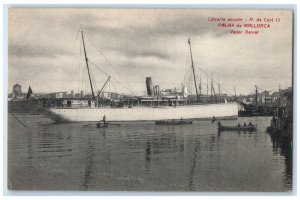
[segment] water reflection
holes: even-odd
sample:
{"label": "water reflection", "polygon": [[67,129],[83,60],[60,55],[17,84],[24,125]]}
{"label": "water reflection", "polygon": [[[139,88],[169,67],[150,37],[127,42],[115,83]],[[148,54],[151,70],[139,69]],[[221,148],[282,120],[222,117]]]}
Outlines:
{"label": "water reflection", "polygon": [[26,143],[27,145],[27,157],[30,159],[34,158],[33,157],[33,147],[32,134],[30,131],[27,135],[26,133],[27,137],[26,135],[27,139],[26,138],[27,143]]}
{"label": "water reflection", "polygon": [[285,171],[284,175],[285,175],[284,179],[283,179],[286,185],[291,187],[292,183],[292,147],[290,142],[289,139],[281,137],[277,137],[272,135],[270,135],[270,138],[272,142],[273,146],[273,150],[274,154],[278,154],[284,157]]}
{"label": "water reflection", "polygon": [[83,183],[82,185],[85,190],[87,190],[89,186],[89,184],[92,178],[92,170],[94,163],[94,150],[95,152],[94,139],[92,138],[88,138],[87,140],[86,147],[87,147],[83,153],[84,157],[85,156],[83,161],[84,165],[83,170]]}
{"label": "water reflection", "polygon": [[44,159],[52,157],[70,157],[72,154],[72,137],[71,133],[67,131],[63,132],[56,130],[51,129],[49,125],[41,125],[39,130],[34,138],[36,146],[36,154],[37,154],[39,158],[44,158]]}
{"label": "water reflection", "polygon": [[200,143],[199,142],[198,140],[196,143],[193,151],[192,162],[189,175],[188,176],[188,181],[189,179],[188,185],[188,189],[189,191],[193,191],[194,189],[193,185],[194,183],[194,178],[196,166],[197,158],[197,152],[199,148]]}
{"label": "water reflection", "polygon": [[152,152],[151,151],[151,144],[148,140],[146,143],[145,156],[145,166],[146,172],[148,175],[150,171],[151,157]]}
{"label": "water reflection", "polygon": [[[291,187],[292,170],[291,151],[286,145],[266,134],[264,129],[269,123],[269,119],[259,118],[252,118],[259,124],[257,132],[217,132],[217,128],[209,122],[196,122],[192,125],[184,126],[157,126],[152,123],[125,123],[118,127],[112,127],[105,129],[84,126],[79,123],[38,125],[32,129],[30,133],[11,132],[9,145],[10,157],[10,174],[20,174],[13,179],[14,188],[37,189],[102,190],[133,191],[285,191]],[[225,123],[234,124],[237,121],[229,121]]]}

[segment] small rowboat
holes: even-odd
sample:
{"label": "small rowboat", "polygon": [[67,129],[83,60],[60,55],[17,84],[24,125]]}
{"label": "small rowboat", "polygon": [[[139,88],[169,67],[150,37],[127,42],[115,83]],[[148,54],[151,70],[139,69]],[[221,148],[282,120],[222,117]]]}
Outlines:
{"label": "small rowboat", "polygon": [[158,125],[181,125],[188,124],[192,124],[193,121],[191,120],[162,120],[160,121],[155,121],[155,124]]}
{"label": "small rowboat", "polygon": [[108,127],[108,124],[106,123],[98,123],[95,125],[99,128],[103,128]]}
{"label": "small rowboat", "polygon": [[119,126],[122,124],[117,124],[105,122],[106,123],[98,123],[95,125],[99,128],[105,128],[111,126]]}
{"label": "small rowboat", "polygon": [[227,126],[219,125],[218,128],[219,131],[235,131],[233,130],[242,131],[253,131],[257,129],[257,125],[247,126]]}

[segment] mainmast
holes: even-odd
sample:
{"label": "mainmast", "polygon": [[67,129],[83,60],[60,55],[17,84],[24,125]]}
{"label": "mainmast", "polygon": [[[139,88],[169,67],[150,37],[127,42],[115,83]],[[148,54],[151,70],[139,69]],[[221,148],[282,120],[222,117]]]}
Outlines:
{"label": "mainmast", "polygon": [[219,98],[221,96],[220,83],[219,76],[219,72],[218,75],[218,86]]}
{"label": "mainmast", "polygon": [[196,91],[196,95],[198,101],[199,100],[198,93],[197,85],[195,75],[194,67],[192,53],[190,41],[190,37],[188,40],[189,47],[190,45],[190,51],[191,59],[193,74],[195,87]]}
{"label": "mainmast", "polygon": [[235,86],[234,85],[235,97],[236,102],[237,101],[236,90]]}
{"label": "mainmast", "polygon": [[199,88],[199,93],[201,98],[202,88],[201,81],[202,83],[201,77],[201,73],[200,75],[200,79]]}
{"label": "mainmast", "polygon": [[86,53],[85,44],[84,40],[83,31],[81,31],[82,39],[84,50],[85,59],[88,73],[90,84],[91,89],[92,93],[93,99],[95,99],[94,91],[93,88],[91,78],[89,69],[88,60]]}
{"label": "mainmast", "polygon": [[258,105],[258,90],[256,84],[255,86],[255,98],[256,108]]}
{"label": "mainmast", "polygon": [[214,89],[213,82],[213,75],[212,73],[211,84],[211,89],[210,87],[211,91],[211,100],[212,102]]}
{"label": "mainmast", "polygon": [[265,97],[265,105],[266,107],[267,95],[267,91],[266,90],[264,91]]}
{"label": "mainmast", "polygon": [[208,85],[208,74],[207,76],[207,80],[206,84],[207,88],[207,97],[208,95],[208,90],[209,92]]}

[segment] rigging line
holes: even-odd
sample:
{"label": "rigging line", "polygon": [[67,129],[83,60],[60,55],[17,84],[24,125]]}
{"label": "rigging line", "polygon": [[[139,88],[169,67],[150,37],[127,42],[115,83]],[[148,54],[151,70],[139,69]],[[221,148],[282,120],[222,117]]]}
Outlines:
{"label": "rigging line", "polygon": [[[84,94],[88,93],[87,92],[87,84],[86,81],[87,83],[86,79],[87,80],[85,76],[84,77]],[[86,71],[84,70],[83,68],[84,72]],[[87,73],[86,72],[86,74],[87,74]]]}
{"label": "rigging line", "polygon": [[85,92],[84,90],[85,94],[87,94],[87,90],[89,89],[87,89],[89,85],[88,81],[89,81],[88,77],[88,73],[85,69],[84,67],[83,69],[85,73],[84,80],[85,88]]}
{"label": "rigging line", "polygon": [[85,91],[85,71],[82,67],[82,72],[81,76],[82,80],[82,91]]}
{"label": "rigging line", "polygon": [[81,72],[81,91],[84,91],[85,89],[85,81],[84,76],[85,78],[84,74],[84,70],[82,67]]}
{"label": "rigging line", "polygon": [[119,70],[116,70],[114,66],[108,59],[104,54],[105,53],[101,53],[103,52],[101,51],[93,44],[89,38],[87,38],[87,39],[98,52],[102,55],[105,60],[112,68],[117,74],[119,74],[122,79],[124,79],[124,80],[129,86],[129,88],[130,86],[133,91],[134,89],[130,84],[130,83],[126,81],[118,71]]}
{"label": "rigging line", "polygon": [[193,94],[188,88],[187,89],[190,94]]}
{"label": "rigging line", "polygon": [[90,63],[91,64],[98,70],[103,73],[103,74],[107,76],[112,76],[99,68],[98,67],[98,66],[91,61],[89,61]]}
{"label": "rigging line", "polygon": [[185,62],[185,66],[184,71],[185,69],[185,75],[182,81],[181,82],[181,83],[186,82],[187,77],[190,73],[191,68],[188,61],[189,59],[189,55],[188,50],[187,50]]}
{"label": "rigging line", "polygon": [[[85,95],[86,93],[86,85],[85,72],[85,68],[83,66],[83,61],[81,58],[81,64],[80,62],[81,66],[81,72],[80,70],[81,79],[81,91],[83,91]],[[82,47],[80,44],[80,55],[82,59]]]}
{"label": "rigging line", "polygon": [[124,80],[132,90],[136,90],[130,85],[130,83],[126,81],[118,71],[119,70],[116,70],[114,66],[107,58],[102,52],[102,51],[99,50],[89,39],[88,37],[89,42],[92,44],[92,45],[98,52],[99,53],[103,56],[106,61],[118,75],[123,79],[124,79]]}
{"label": "rigging line", "polygon": [[185,68],[185,72],[186,74],[188,70],[190,70],[191,66],[190,68],[189,61],[189,53],[187,49],[186,53],[185,66],[184,70]]}
{"label": "rigging line", "polygon": [[109,89],[110,94],[111,93],[111,89],[110,88],[111,83],[110,78],[108,83]]}
{"label": "rigging line", "polygon": [[94,92],[98,91],[98,88],[95,80],[92,74],[91,78],[92,76],[92,82],[94,86]]}
{"label": "rigging line", "polygon": [[118,90],[115,88],[115,84],[112,80],[111,83],[111,84],[114,90],[117,94],[119,94]]}
{"label": "rigging line", "polygon": [[94,73],[92,68],[90,68],[92,80],[96,90],[97,92],[98,89],[96,81],[94,77]]}
{"label": "rigging line", "polygon": [[136,94],[136,92],[134,92],[128,88],[126,86],[116,79],[112,77],[111,78],[113,79],[117,82],[128,90],[133,94]]}
{"label": "rigging line", "polygon": [[81,47],[81,45],[79,45],[79,55],[80,53],[79,58],[79,63],[78,67],[79,75],[77,82],[78,84],[78,88],[76,89],[78,89],[77,93],[79,93],[80,84],[81,72],[81,63],[82,57],[81,50],[82,52]]}
{"label": "rigging line", "polygon": [[[93,62],[90,61],[90,62],[94,67],[95,65],[95,68],[102,72],[104,75],[109,76],[110,76],[112,80],[112,78],[116,79],[110,75],[96,66]],[[121,84],[121,85],[131,92],[133,92],[127,88]]]}
{"label": "rigging line", "polygon": [[194,78],[192,70],[192,67],[191,69],[188,77],[188,81],[189,87],[191,91],[195,91],[196,94],[196,91],[194,85]]}
{"label": "rigging line", "polygon": [[81,30],[81,27],[80,27],[77,34],[75,38],[76,41]]}
{"label": "rigging line", "polygon": [[137,92],[133,91],[127,87],[115,78],[105,72],[97,67],[94,63],[90,61],[90,63],[94,66],[100,71],[104,74],[111,77],[111,79],[113,79],[125,88],[129,91],[134,94],[137,94],[135,93]]}
{"label": "rigging line", "polygon": [[186,63],[185,68],[186,66],[185,71],[186,71],[190,69],[192,67],[188,64],[190,63],[189,60],[189,50],[187,50],[186,53],[186,60],[185,61]]}
{"label": "rigging line", "polygon": [[[200,71],[206,75],[209,79],[212,79],[212,81],[218,84],[219,86],[219,83],[217,81],[213,80],[213,77],[212,77],[205,72],[205,71],[198,67],[197,67]],[[227,90],[227,89],[220,85],[221,88],[225,90],[225,91],[231,95],[233,94]]]}
{"label": "rigging line", "polygon": [[201,80],[201,84],[203,89],[204,92],[204,90],[207,86],[207,85],[204,80]]}
{"label": "rigging line", "polygon": [[116,82],[117,82],[129,91],[134,94],[137,92],[134,92],[130,89],[125,86],[125,85],[120,82],[115,78],[110,75],[104,71],[97,67],[97,65],[96,65],[92,62],[90,60],[90,62],[94,67],[95,65],[95,68],[102,72],[104,75],[112,77],[110,78],[116,80]]}
{"label": "rigging line", "polygon": [[184,83],[188,82],[188,79],[191,78],[186,76],[190,76],[191,67],[190,69],[190,66],[187,70],[187,72],[186,72],[184,77],[182,81],[180,82],[182,83],[186,82]]}

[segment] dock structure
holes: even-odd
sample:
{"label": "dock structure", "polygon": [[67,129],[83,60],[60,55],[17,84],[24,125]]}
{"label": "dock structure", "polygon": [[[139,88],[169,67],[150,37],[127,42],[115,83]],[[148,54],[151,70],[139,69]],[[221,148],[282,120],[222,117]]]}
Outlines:
{"label": "dock structure", "polygon": [[267,132],[272,136],[280,138],[285,138],[289,139],[290,142],[292,142],[292,129],[293,131],[292,122],[293,118],[292,105],[292,91],[287,91],[284,95],[286,98],[286,107],[282,108],[278,108],[274,114],[271,120],[270,126],[268,127],[267,128]]}

